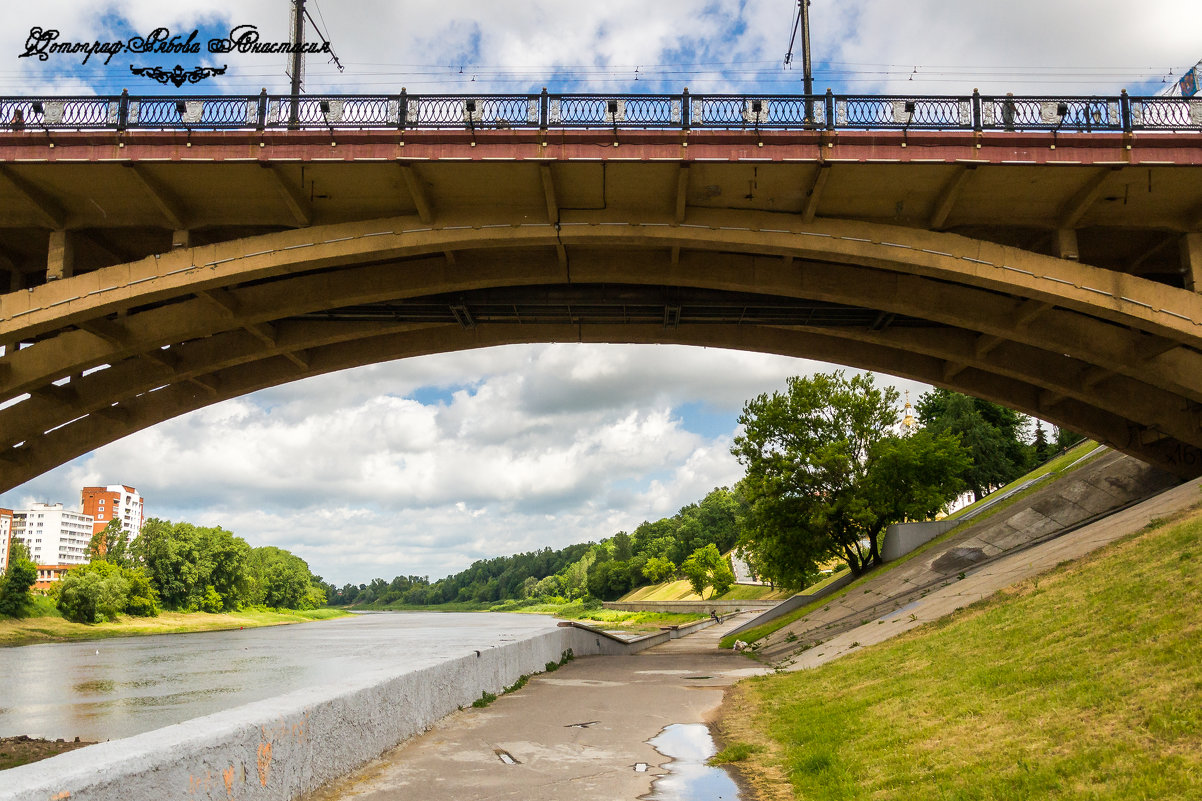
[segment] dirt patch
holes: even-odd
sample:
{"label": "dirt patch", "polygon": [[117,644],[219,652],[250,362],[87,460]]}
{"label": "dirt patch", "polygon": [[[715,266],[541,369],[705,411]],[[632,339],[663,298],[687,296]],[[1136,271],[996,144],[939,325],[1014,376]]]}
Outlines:
{"label": "dirt patch", "polygon": [[38,761],[92,744],[91,742],[84,742],[77,738],[70,742],[61,739],[53,741],[31,738],[25,735],[14,737],[0,738],[0,770],[3,770]]}
{"label": "dirt patch", "polygon": [[931,563],[931,570],[941,573],[948,573],[964,570],[986,559],[987,556],[982,549],[970,547],[957,547],[950,549],[937,559]]}

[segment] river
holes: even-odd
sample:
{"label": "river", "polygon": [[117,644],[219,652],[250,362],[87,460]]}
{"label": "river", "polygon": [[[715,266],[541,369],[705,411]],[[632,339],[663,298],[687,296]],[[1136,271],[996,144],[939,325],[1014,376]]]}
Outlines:
{"label": "river", "polygon": [[0,649],[0,736],[27,735],[51,739],[79,737],[91,741],[118,739],[314,685],[337,682],[358,672],[390,668],[398,674],[550,631],[558,621],[547,616],[485,613],[378,613],[284,626],[231,631],[121,638],[77,643],[44,644]]}

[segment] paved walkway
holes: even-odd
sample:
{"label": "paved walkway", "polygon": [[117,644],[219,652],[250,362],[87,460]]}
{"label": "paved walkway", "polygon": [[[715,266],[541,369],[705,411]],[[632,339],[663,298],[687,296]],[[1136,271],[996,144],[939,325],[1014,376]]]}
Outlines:
{"label": "paved walkway", "polygon": [[[384,755],[380,760],[312,795],[307,801],[430,799],[516,800],[633,801],[646,795],[668,761],[646,743],[671,723],[708,723],[721,701],[724,688],[742,678],[767,672],[741,656],[716,648],[719,638],[751,616],[745,614],[681,639],[672,641],[633,656],[579,658],[553,673],[535,676],[522,691],[502,697],[485,709],[467,709],[448,717],[429,732]],[[1146,525],[1151,519],[1169,516],[1202,500],[1201,479],[1181,486],[1115,515],[1044,544],[984,566],[910,604],[839,635],[793,658],[788,670],[816,667],[851,651],[890,638],[988,596],[1006,586],[1086,554]]]}
{"label": "paved walkway", "polygon": [[447,801],[517,799],[533,801],[634,801],[650,792],[652,783],[669,761],[646,743],[671,724],[708,722],[721,702],[724,688],[743,677],[767,672],[746,658],[717,648],[719,637],[750,617],[741,615],[682,638],[628,657],[580,657],[557,671],[536,676],[521,691],[502,697],[485,709],[463,709],[440,722],[434,729],[384,755],[380,760],[310,796],[308,801],[344,799]]}

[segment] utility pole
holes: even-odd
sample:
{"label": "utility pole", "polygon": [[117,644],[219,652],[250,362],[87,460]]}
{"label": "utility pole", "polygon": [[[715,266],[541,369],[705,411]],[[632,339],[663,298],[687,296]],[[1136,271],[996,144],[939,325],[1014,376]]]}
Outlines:
{"label": "utility pole", "polygon": [[299,98],[303,76],[304,60],[303,48],[304,38],[305,0],[293,0],[291,43],[293,47],[291,66],[291,99],[289,121],[289,128],[295,129],[299,127]]}
{"label": "utility pole", "polygon": [[788,51],[784,60],[786,67],[792,63],[794,47],[799,30],[802,36],[803,75],[806,114],[805,119],[806,123],[814,123],[813,102],[810,97],[813,93],[812,71],[810,41],[809,18],[808,10],[811,0],[798,0],[798,9],[794,23]]}
{"label": "utility pole", "polygon": [[811,98],[813,91],[809,20],[808,10],[811,0],[799,0],[803,50],[803,84],[806,97],[806,121],[812,123],[814,118],[813,102]]}

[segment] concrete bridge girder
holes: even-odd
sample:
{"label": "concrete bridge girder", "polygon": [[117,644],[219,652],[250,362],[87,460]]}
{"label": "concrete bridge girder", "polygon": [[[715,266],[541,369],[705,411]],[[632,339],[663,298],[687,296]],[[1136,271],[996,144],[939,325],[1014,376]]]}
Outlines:
{"label": "concrete bridge girder", "polygon": [[[1202,398],[1202,370],[1192,369],[1202,357],[1170,340],[1159,340],[1162,351],[1150,359],[1143,341],[1154,338],[1073,313],[970,288],[852,267],[720,254],[687,255],[684,264],[656,272],[660,256],[626,254],[618,264],[600,254],[577,260],[574,272],[584,281],[637,284],[660,280],[673,285],[718,288],[870,306],[894,313],[921,316],[991,337],[998,343],[1011,341],[1049,352],[1063,360],[1072,351],[1075,359],[1048,373],[1076,377],[1089,365],[1104,365],[1108,371],[1190,397]],[[94,323],[83,323],[92,331],[70,331],[13,355],[5,384],[6,398],[93,367],[147,352],[162,364],[157,375],[166,381],[183,367],[171,364],[177,353],[159,348],[227,330],[258,326],[291,314],[397,298],[515,284],[515,271],[526,284],[552,284],[562,279],[557,260],[514,259],[465,261],[453,272],[438,258],[291,278],[287,281],[225,292],[225,305],[212,306],[212,294],[130,316],[122,326],[110,325],[104,337]],[[944,354],[957,365],[980,362],[979,338],[971,351],[951,351]],[[740,284],[733,275],[747,276]]]}
{"label": "concrete bridge girder", "polygon": [[[0,456],[0,486],[14,486],[82,453],[188,411],[263,388],[363,364],[427,354],[506,344],[537,342],[675,343],[749,350],[832,361],[939,385],[943,360],[906,350],[811,332],[761,327],[720,330],[712,326],[683,326],[667,333],[662,326],[620,326],[533,325],[465,329],[460,326],[433,326],[364,338],[352,350],[338,343],[310,348],[307,370],[275,356],[236,364],[209,373],[212,391],[181,381],[122,402],[114,414],[94,414],[41,436],[38,441]],[[1067,427],[1084,429],[1126,451],[1164,467],[1192,460],[1177,441],[1141,440],[1141,431],[1127,419],[1074,399],[1065,399],[1049,415],[1039,409],[1040,388],[1003,376],[972,369],[964,372],[955,386],[975,395],[1000,402]]]}
{"label": "concrete bridge girder", "polygon": [[[120,377],[145,393],[147,382],[171,385],[153,395],[170,416],[260,387],[234,378],[248,364],[283,381],[325,371],[311,361],[339,344],[355,343],[353,354],[335,362],[347,367],[372,361],[374,336],[348,328],[333,338],[305,333],[280,317],[344,305],[492,287],[583,282],[679,285],[834,301],[918,316],[961,328],[940,342],[916,333],[788,332],[797,342],[774,351],[823,359],[797,345],[821,346],[841,361],[894,373],[921,357],[905,374],[928,382],[962,388],[1157,458],[1177,446],[1201,445],[1193,404],[1202,399],[1197,295],[1130,277],[957,236],[850,221],[823,221],[793,228],[778,215],[727,212],[709,223],[634,223],[608,219],[576,220],[566,225],[491,223],[436,228],[396,219],[314,228],[181,251],[80,276],[0,299],[0,342],[40,335],[36,345],[0,358],[0,391],[5,399],[103,364],[114,366],[84,379],[71,399],[38,400],[36,415],[19,405],[0,412],[5,446],[24,441],[25,447],[0,453],[0,461],[27,477],[99,445],[96,420],[74,418],[96,412],[111,432],[116,419],[126,434],[164,418],[157,412],[136,410],[147,401],[120,396]],[[629,335],[593,330],[574,339],[626,342]],[[738,348],[743,332],[730,332],[722,343],[707,335],[705,344]],[[509,255],[514,249],[546,250],[546,259]],[[429,253],[462,252],[456,265]],[[207,356],[191,340],[214,337]],[[670,260],[665,250],[688,248]],[[676,341],[662,330],[657,341]],[[888,353],[894,368],[879,364]]]}
{"label": "concrete bridge girder", "polygon": [[776,255],[865,266],[944,279],[988,289],[1042,299],[1126,325],[1135,323],[1149,332],[1171,336],[1192,332],[1202,318],[1202,296],[1135,277],[958,235],[851,220],[820,220],[790,227],[791,216],[771,213],[697,210],[687,223],[631,221],[603,212],[573,212],[558,225],[509,219],[426,225],[403,217],[292,230],[168,253],[78,276],[75,282],[58,281],[26,292],[0,296],[0,340],[52,330],[76,321],[104,315],[138,304],[167,300],[186,293],[290,273],[453,251],[548,245],[702,249]]}

